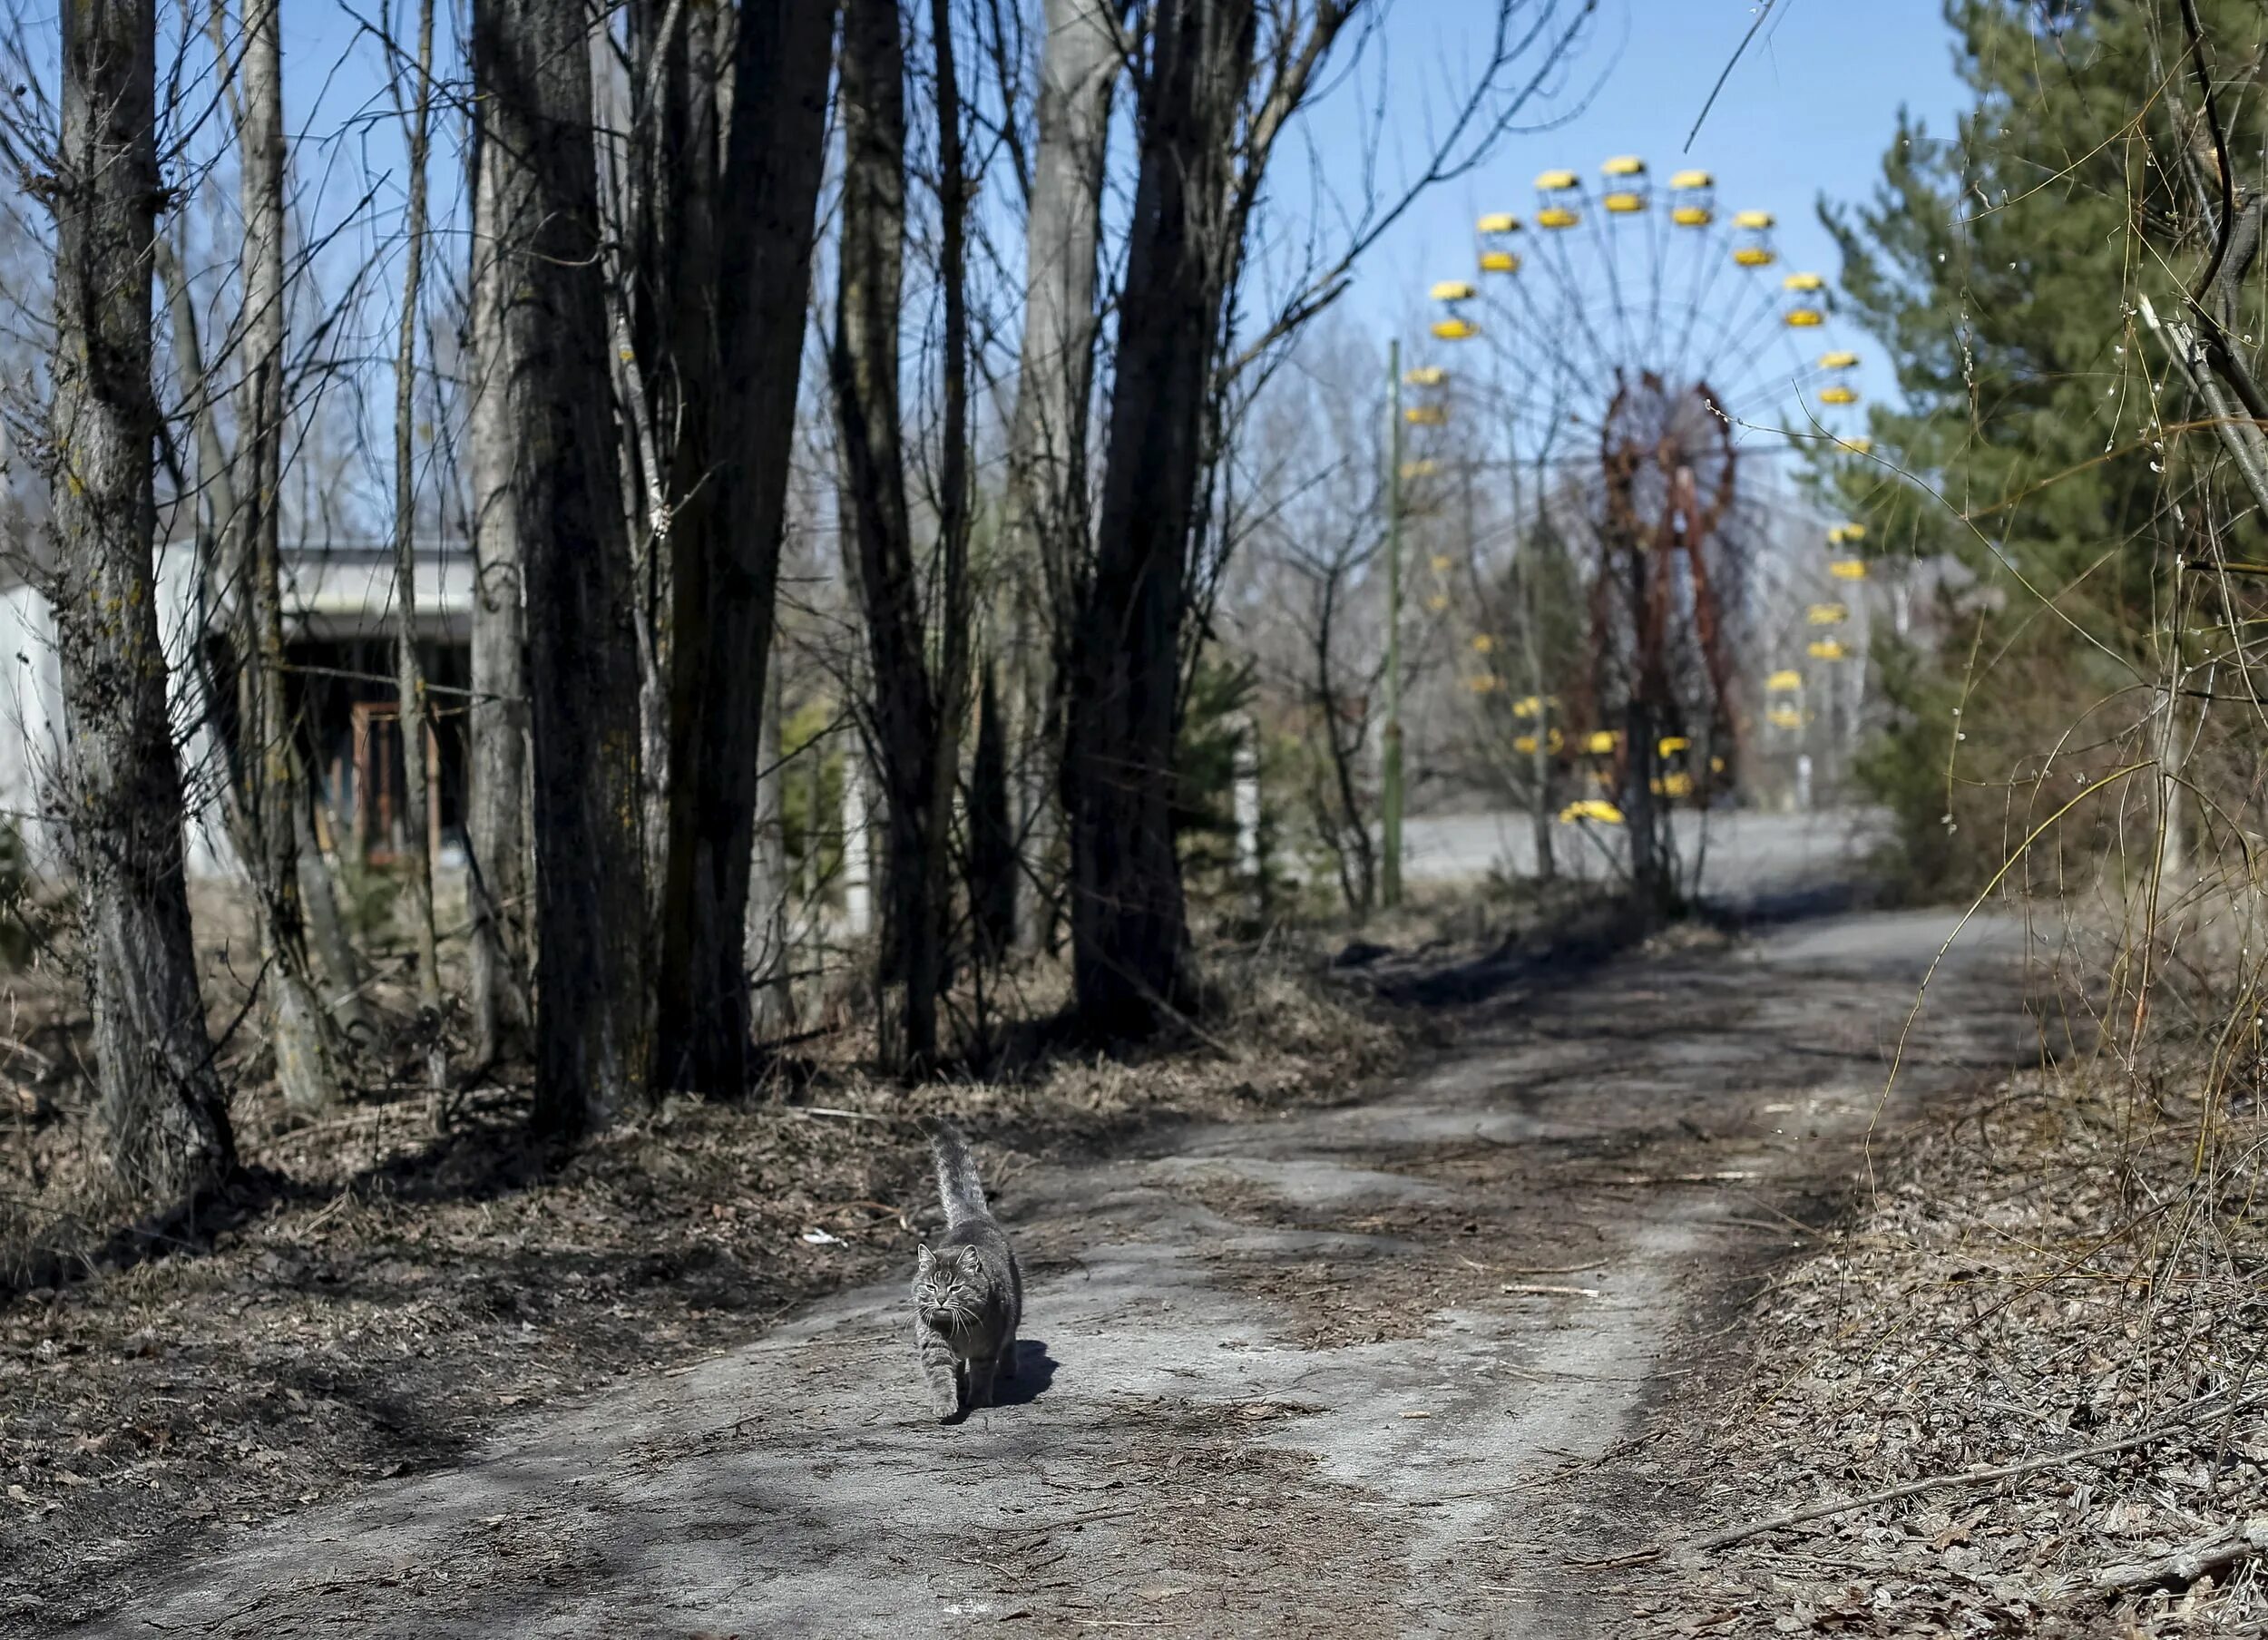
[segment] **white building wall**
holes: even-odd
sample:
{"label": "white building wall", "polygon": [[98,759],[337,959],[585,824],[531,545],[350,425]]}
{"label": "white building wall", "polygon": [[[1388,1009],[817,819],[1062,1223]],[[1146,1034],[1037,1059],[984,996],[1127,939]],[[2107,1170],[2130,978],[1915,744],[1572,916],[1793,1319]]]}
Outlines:
{"label": "white building wall", "polygon": [[27,864],[35,874],[53,874],[60,870],[59,841],[53,819],[53,786],[62,768],[64,726],[59,658],[50,610],[44,600],[27,584],[19,583],[0,592],[0,810],[15,827],[25,849]]}
{"label": "white building wall", "polygon": [[[27,583],[0,590],[0,813],[17,826],[35,871],[57,872],[63,864],[50,802],[52,784],[62,766],[64,718],[53,617],[44,598]],[[232,874],[236,869],[220,802],[226,764],[205,710],[194,647],[204,624],[194,546],[181,542],[160,549],[155,562],[157,617],[169,671],[169,708],[181,767],[188,871],[200,878]],[[394,627],[393,562],[384,550],[346,550],[290,555],[285,596],[291,635],[331,639],[390,633]],[[473,578],[469,554],[425,551],[416,563],[419,628],[427,639],[461,641],[469,636]]]}

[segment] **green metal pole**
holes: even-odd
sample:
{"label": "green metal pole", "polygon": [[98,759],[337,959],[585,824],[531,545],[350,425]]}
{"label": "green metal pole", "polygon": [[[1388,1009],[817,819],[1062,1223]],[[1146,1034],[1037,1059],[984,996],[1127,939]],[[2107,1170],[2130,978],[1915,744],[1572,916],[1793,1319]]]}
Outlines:
{"label": "green metal pole", "polygon": [[1397,908],[1402,901],[1403,782],[1400,635],[1402,603],[1402,434],[1400,351],[1398,338],[1390,342],[1386,495],[1386,538],[1388,588],[1383,758],[1382,779],[1382,821],[1383,841],[1382,896],[1385,908]]}

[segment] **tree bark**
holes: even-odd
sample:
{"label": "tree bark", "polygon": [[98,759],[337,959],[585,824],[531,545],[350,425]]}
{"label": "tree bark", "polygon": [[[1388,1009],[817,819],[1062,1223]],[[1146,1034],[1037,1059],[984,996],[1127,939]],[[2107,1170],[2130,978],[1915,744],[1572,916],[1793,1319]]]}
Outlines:
{"label": "tree bark", "polygon": [[1077,1015],[1088,1034],[1105,1039],[1145,1037],[1195,1004],[1196,988],[1171,818],[1183,620],[1187,610],[1189,542],[1197,516],[1206,411],[1237,235],[1228,219],[1238,117],[1253,64],[1255,0],[1161,0],[1155,11],[1150,63],[1138,99],[1139,159],[1095,554],[1076,623],[1062,785],[1071,864],[1070,900]]}
{"label": "tree bark", "polygon": [[841,814],[841,870],[844,884],[846,937],[855,942],[865,942],[873,932],[872,834],[873,815],[871,761],[862,735],[852,734],[843,753]]}
{"label": "tree bark", "polygon": [[1014,944],[1020,871],[1006,733],[995,669],[988,661],[980,684],[976,737],[967,780],[967,890],[974,953],[981,963],[998,964]]}
{"label": "tree bark", "polygon": [[[224,542],[236,522],[236,503],[230,464],[217,427],[195,308],[184,271],[169,241],[161,234],[152,248],[170,311],[175,368],[190,408],[200,495],[197,514],[198,573],[210,599],[193,669],[201,713],[216,737],[222,735],[222,705],[237,665],[233,659],[217,665],[202,642],[217,639],[232,651],[240,623],[230,614],[238,588],[231,588]],[[296,808],[298,882],[314,949],[327,981],[326,1012],[356,1040],[367,1042],[374,1030],[362,990],[365,976],[340,913],[332,866],[319,846],[306,804]],[[222,800],[232,833],[249,854],[232,773]],[[294,777],[306,788],[304,767]]]}
{"label": "tree bark", "polygon": [[406,120],[409,175],[404,284],[396,368],[394,560],[396,581],[397,716],[404,757],[407,861],[422,1032],[427,1036],[427,1079],[436,1121],[443,1114],[448,1061],[441,1028],[442,1002],[428,838],[435,821],[427,757],[428,720],[425,680],[419,658],[414,529],[416,336],[426,229],[426,163],[431,101],[433,0],[420,0],[415,98]]}
{"label": "tree bark", "polygon": [[473,71],[485,117],[498,257],[497,380],[513,446],[504,484],[522,545],[533,743],[537,964],[535,1130],[548,1138],[572,1139],[647,1107],[651,1044],[640,810],[638,686],[630,561],[611,425],[587,39],[582,9],[534,0],[478,0],[473,17]]}
{"label": "tree bark", "polygon": [[245,482],[239,484],[244,637],[240,643],[239,774],[246,790],[242,810],[250,845],[247,861],[262,916],[267,1017],[279,1083],[286,1102],[303,1109],[323,1108],[337,1098],[339,1078],[327,1019],[314,984],[300,898],[296,809],[304,800],[284,684],[285,649],[281,585],[280,502],[285,405],[285,148],[279,0],[247,0],[242,15],[241,119],[245,376],[240,389],[239,462]]}
{"label": "tree bark", "polygon": [[829,53],[836,8],[819,0],[750,0],[736,23],[730,127],[719,196],[714,306],[718,354],[708,444],[700,458],[680,452],[670,643],[670,832],[660,936],[661,1084],[732,1096],[747,1087],[751,1020],[745,951],[764,704],[787,490],[817,191],[823,166]]}
{"label": "tree bark", "polygon": [[161,424],[152,387],[151,256],[161,184],[155,154],[154,17],[151,0],[66,0],[62,9],[62,123],[54,195],[57,225],[50,486],[55,570],[46,590],[57,623],[68,729],[62,816],[79,895],[91,981],[94,1067],[112,1164],[130,1186],[175,1197],[222,1181],[236,1167],[233,1139],[206,1031],[183,877],[182,791],[167,719],[165,664],[155,616],[153,451]]}
{"label": "tree bark", "polygon": [[948,972],[949,828],[967,652],[965,465],[965,294],[958,264],[964,200],[949,28],[939,29],[933,5],[933,43],[938,50],[943,285],[945,307],[945,418],[939,487],[939,623],[943,654],[933,677],[906,494],[900,381],[902,269],[906,225],[904,44],[895,0],[847,0],[838,86],[845,159],[836,326],[831,359],[844,501],[872,663],[874,730],[885,801],[883,921],[876,974],[885,996],[895,987],[899,1005],[882,1007],[882,1059],[904,1071],[926,1069],[937,1059],[936,1013]]}
{"label": "tree bark", "polygon": [[1110,8],[1098,0],[1046,0],[1035,155],[1028,213],[1024,322],[1008,454],[1004,552],[1017,588],[1011,663],[1018,729],[1015,738],[1016,826],[1022,865],[1015,888],[1016,943],[1028,952],[1045,945],[1052,919],[1059,833],[1056,806],[1064,649],[1075,622],[1070,599],[1086,553],[1088,524],[1086,456],[1097,333],[1095,288],[1110,112],[1121,58]]}
{"label": "tree bark", "polygon": [[625,483],[637,583],[644,843],[655,932],[664,925],[671,765],[670,698],[679,512],[709,477],[712,462],[713,386],[719,361],[715,259],[726,64],[732,34],[731,7],[672,0],[630,0],[619,56],[611,42],[594,38],[594,61],[603,72],[598,86],[608,269]]}
{"label": "tree bark", "polygon": [[782,757],[781,694],[775,664],[761,709],[746,938],[746,969],[750,977],[751,1032],[758,1041],[782,1034],[792,1020],[787,913],[790,882],[786,845],[784,784],[788,775]]}
{"label": "tree bark", "polygon": [[471,998],[476,1063],[486,1066],[525,1046],[532,1023],[528,719],[523,543],[513,471],[516,445],[509,378],[511,357],[503,329],[507,290],[500,251],[504,224],[498,208],[503,160],[486,113],[475,104],[472,185],[474,235],[468,351],[473,372],[468,425],[474,589],[471,613],[468,811]]}

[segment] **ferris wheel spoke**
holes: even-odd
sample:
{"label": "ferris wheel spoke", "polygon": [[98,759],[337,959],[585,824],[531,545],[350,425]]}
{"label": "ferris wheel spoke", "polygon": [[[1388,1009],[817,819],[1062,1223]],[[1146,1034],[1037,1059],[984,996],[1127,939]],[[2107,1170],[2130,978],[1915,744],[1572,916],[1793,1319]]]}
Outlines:
{"label": "ferris wheel spoke", "polygon": [[1623,292],[1618,259],[1615,246],[1617,229],[1615,221],[1602,207],[1587,213],[1589,228],[1606,283],[1620,357],[1632,360],[1639,356],[1630,336],[1628,308]]}
{"label": "ferris wheel spoke", "polygon": [[1562,314],[1572,308],[1579,321],[1574,326],[1549,323],[1537,306],[1530,284],[1515,277],[1515,293],[1532,327],[1532,333],[1549,356],[1569,365],[1569,375],[1578,376],[1582,373],[1559,338],[1572,335],[1578,337],[1589,347],[1594,369],[1611,371],[1612,358],[1603,347],[1579,298],[1579,288],[1566,266],[1563,247],[1547,247],[1538,261],[1555,257],[1560,266],[1553,272],[1560,291]]}
{"label": "ferris wheel spoke", "polygon": [[[1485,445],[1504,454],[1467,464],[1463,484],[1502,482],[1508,493],[1496,524],[1472,539],[1473,557],[1522,554],[1548,530],[1582,568],[1590,653],[1566,688],[1572,718],[1595,729],[1619,722],[1626,708],[1664,737],[1692,735],[1694,748],[1745,733],[1734,705],[1748,692],[1735,664],[1764,633],[1763,610],[1787,603],[1792,567],[1769,544],[1787,503],[1744,473],[1744,454],[1778,454],[1832,425],[1828,412],[1857,401],[1839,372],[1857,359],[1835,347],[1818,280],[1777,272],[1768,211],[1716,212],[1715,179],[1706,171],[1681,171],[1660,190],[1635,156],[1607,161],[1602,188],[1587,189],[1574,171],[1550,171],[1535,179],[1540,202],[1526,268],[1504,247],[1521,224],[1506,214],[1481,219],[1487,324],[1447,327],[1448,337],[1486,336]],[[1669,790],[1671,747],[1615,747],[1614,779],[1661,777],[1663,796],[1706,797],[1709,773],[1675,766],[1685,790]],[[1744,436],[1786,421],[1788,442]],[[1474,288],[1454,280],[1452,304],[1472,299]]]}
{"label": "ferris wheel spoke", "polygon": [[1701,244],[1676,347],[1669,355],[1670,368],[1674,376],[1684,376],[1686,373],[1686,359],[1696,326],[1725,268],[1731,266],[1733,247],[1729,236],[1712,227],[1703,230],[1706,236]]}
{"label": "ferris wheel spoke", "polygon": [[1758,350],[1758,343],[1767,333],[1767,327],[1777,327],[1781,321],[1780,301],[1768,286],[1756,292],[1745,293],[1746,307],[1735,312],[1719,329],[1713,341],[1704,341],[1702,353],[1690,373],[1700,379],[1706,379],[1723,365],[1727,356],[1749,356]]}
{"label": "ferris wheel spoke", "polygon": [[1561,230],[1555,230],[1549,254],[1553,257],[1562,293],[1562,307],[1572,315],[1580,332],[1589,344],[1602,370],[1611,373],[1615,356],[1603,341],[1592,319],[1591,306],[1583,297],[1584,283],[1575,270]]}
{"label": "ferris wheel spoke", "polygon": [[1647,331],[1646,345],[1648,356],[1660,357],[1663,341],[1663,324],[1665,317],[1664,288],[1678,248],[1678,229],[1673,223],[1671,210],[1649,209],[1647,225],[1649,260]]}

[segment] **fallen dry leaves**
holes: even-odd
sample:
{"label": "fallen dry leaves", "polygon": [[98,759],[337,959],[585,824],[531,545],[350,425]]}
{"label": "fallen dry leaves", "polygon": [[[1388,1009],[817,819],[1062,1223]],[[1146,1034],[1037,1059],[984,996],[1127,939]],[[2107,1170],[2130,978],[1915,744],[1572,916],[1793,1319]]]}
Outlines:
{"label": "fallen dry leaves", "polygon": [[1853,1225],[1778,1282],[1755,1312],[1748,1378],[1724,1419],[1695,1438],[1716,1460],[1696,1497],[1694,1538],[1820,1501],[2102,1444],[2165,1421],[2175,1428],[2130,1450],[2058,1464],[1995,1486],[1960,1487],[1807,1521],[1701,1557],[1666,1632],[1719,1635],[2257,1635],[2268,1619],[2262,1556],[2231,1543],[2268,1504],[2268,1210],[2259,1166],[2268,1126],[2257,1099],[2208,1114],[2164,1092],[2144,1105],[2087,1079],[2039,1076],[2013,1082],[1974,1114],[1921,1135],[1891,1163]]}

